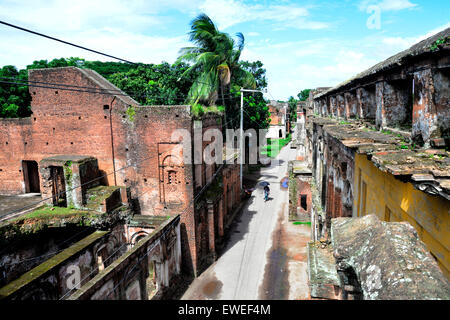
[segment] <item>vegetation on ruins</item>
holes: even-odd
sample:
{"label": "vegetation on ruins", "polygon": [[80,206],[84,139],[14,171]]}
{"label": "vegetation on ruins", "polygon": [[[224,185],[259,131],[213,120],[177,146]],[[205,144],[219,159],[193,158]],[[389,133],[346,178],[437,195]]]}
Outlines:
{"label": "vegetation on ruins", "polygon": [[450,36],[446,36],[448,37],[442,37],[437,40],[430,46],[430,50],[432,51],[436,51],[442,47],[449,44],[450,42]]}

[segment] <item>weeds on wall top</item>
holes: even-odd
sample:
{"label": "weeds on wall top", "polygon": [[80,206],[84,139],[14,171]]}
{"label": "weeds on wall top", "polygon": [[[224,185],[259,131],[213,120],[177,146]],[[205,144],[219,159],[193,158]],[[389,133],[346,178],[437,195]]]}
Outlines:
{"label": "weeds on wall top", "polygon": [[430,46],[430,50],[433,51],[437,51],[442,46],[450,43],[450,36],[448,36],[444,38],[442,37],[437,40]]}
{"label": "weeds on wall top", "polygon": [[225,112],[225,107],[223,106],[206,106],[199,104],[193,104],[191,107],[191,114],[192,114],[194,118],[199,119],[203,116],[209,113],[217,114],[221,114]]}

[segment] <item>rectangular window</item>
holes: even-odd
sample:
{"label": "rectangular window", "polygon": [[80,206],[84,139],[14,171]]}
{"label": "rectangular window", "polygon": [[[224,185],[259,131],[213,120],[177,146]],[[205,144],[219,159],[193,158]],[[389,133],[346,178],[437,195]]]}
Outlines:
{"label": "rectangular window", "polygon": [[307,195],[301,195],[301,199],[300,200],[302,209],[306,211],[307,211]]}
{"label": "rectangular window", "polygon": [[177,179],[177,175],[176,171],[171,170],[169,171],[168,172],[168,184],[176,184],[178,183]]}

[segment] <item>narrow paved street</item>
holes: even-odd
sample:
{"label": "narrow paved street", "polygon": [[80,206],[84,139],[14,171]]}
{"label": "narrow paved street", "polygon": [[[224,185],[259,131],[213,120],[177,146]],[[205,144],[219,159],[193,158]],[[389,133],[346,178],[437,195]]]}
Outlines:
{"label": "narrow paved street", "polygon": [[280,161],[262,169],[259,181],[269,181],[271,190],[270,201],[264,203],[262,190],[256,190],[243,208],[243,211],[233,229],[228,243],[219,259],[196,279],[181,298],[194,300],[213,299],[217,300],[296,299],[309,299],[306,264],[306,244],[309,240],[310,230],[309,225],[294,225],[288,222],[288,191],[281,188],[280,180],[287,176],[287,169],[288,161],[295,158],[295,149],[290,149],[289,145],[282,149],[277,158]]}

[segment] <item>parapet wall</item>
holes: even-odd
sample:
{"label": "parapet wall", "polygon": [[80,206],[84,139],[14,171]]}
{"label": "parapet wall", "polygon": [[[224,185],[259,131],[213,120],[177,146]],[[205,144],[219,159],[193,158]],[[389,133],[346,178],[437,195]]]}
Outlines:
{"label": "parapet wall", "polygon": [[181,269],[180,216],[174,216],[161,225],[151,233],[141,240],[129,251],[116,260],[109,266],[98,274],[68,298],[68,300],[141,300],[156,299],[164,295],[164,291],[168,290],[175,276],[179,274]]}

